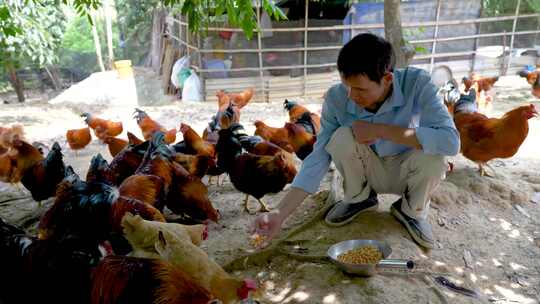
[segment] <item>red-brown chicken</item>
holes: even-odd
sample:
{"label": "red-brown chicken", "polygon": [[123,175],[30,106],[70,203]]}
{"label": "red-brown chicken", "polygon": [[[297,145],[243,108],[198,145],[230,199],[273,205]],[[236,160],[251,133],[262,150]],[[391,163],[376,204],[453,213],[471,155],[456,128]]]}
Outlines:
{"label": "red-brown chicken", "polygon": [[228,94],[231,101],[240,109],[244,107],[249,103],[252,98],[254,94],[254,88],[249,88],[239,93],[230,93]]}
{"label": "red-brown chicken", "polygon": [[532,95],[538,98],[540,98],[540,77],[538,77],[540,72],[540,70],[536,69],[535,71],[528,71],[526,70],[518,72],[518,75],[524,78],[526,78],[527,82],[531,85],[531,91]]}
{"label": "red-brown chicken", "polygon": [[516,153],[528,134],[529,129],[527,120],[538,115],[538,113],[533,104],[525,106],[522,106],[509,111],[500,118],[489,118],[484,115],[479,113],[459,112],[455,114],[454,119],[457,128],[460,134],[461,142],[461,151],[464,156],[478,164],[481,175],[485,175],[484,165],[489,161],[496,158],[507,158],[512,156]]}
{"label": "red-brown chicken", "polygon": [[118,154],[128,145],[128,141],[119,138],[113,137],[105,137],[103,141],[108,147],[108,149],[112,157],[114,157]]}
{"label": "red-brown chicken", "polygon": [[182,132],[184,139],[185,146],[193,153],[188,153],[191,154],[202,155],[211,157],[215,157],[215,147],[214,145],[204,141],[188,124],[182,123],[180,126],[180,132]]}
{"label": "red-brown chicken", "polygon": [[101,140],[105,139],[107,137],[113,137],[117,136],[123,132],[123,126],[121,122],[116,122],[109,120],[99,118],[94,116],[89,113],[84,113],[80,116],[85,118],[84,120],[87,125],[93,130],[96,137]]}
{"label": "red-brown chicken", "polygon": [[88,145],[91,141],[92,138],[90,133],[90,129],[87,127],[85,128],[79,129],[75,129],[67,130],[66,135],[67,142],[69,146],[72,150],[78,150],[82,149]]}
{"label": "red-brown chicken", "polygon": [[170,144],[175,143],[177,130],[175,129],[166,130],[162,125],[152,119],[146,112],[136,108],[135,111],[134,116],[140,128],[142,133],[145,140],[150,140],[155,132],[160,131],[165,134],[165,143]]}

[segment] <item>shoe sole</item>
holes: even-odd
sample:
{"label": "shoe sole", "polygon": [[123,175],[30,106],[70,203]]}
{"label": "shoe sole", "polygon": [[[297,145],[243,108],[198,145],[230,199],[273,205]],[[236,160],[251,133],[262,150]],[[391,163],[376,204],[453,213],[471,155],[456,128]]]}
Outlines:
{"label": "shoe sole", "polygon": [[[378,209],[378,204],[377,204],[373,206],[365,209],[359,212],[352,216],[348,219],[344,221],[338,223],[330,222],[328,221],[326,215],[325,218],[325,223],[329,226],[333,227],[337,227],[345,225],[349,223],[355,219],[358,216],[363,213],[370,211],[374,211]],[[331,211],[333,207],[332,208],[327,211],[329,212]]]}
{"label": "shoe sole", "polygon": [[398,212],[396,208],[392,207],[390,211],[393,216],[406,228],[413,240],[423,247],[425,248],[432,249],[434,248],[434,244],[427,242],[418,236],[410,226],[403,216]]}

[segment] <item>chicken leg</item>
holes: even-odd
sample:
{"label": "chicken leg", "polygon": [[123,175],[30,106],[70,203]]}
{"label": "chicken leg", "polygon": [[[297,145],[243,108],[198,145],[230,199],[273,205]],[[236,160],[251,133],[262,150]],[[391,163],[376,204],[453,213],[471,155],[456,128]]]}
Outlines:
{"label": "chicken leg", "polygon": [[[493,167],[492,167],[486,163],[479,163],[479,170],[480,176],[493,177],[497,174],[496,173]],[[493,173],[493,174],[488,173],[485,169],[484,166],[490,168]]]}
{"label": "chicken leg", "polygon": [[257,199],[261,206],[261,207],[260,211],[263,212],[269,212],[271,211],[267,205],[260,199]]}

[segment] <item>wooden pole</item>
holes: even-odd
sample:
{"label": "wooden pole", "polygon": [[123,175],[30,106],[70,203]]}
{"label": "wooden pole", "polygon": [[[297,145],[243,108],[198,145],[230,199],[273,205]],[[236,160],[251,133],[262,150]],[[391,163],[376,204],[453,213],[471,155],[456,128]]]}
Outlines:
{"label": "wooden pole", "polygon": [[[442,1],[441,0],[437,0],[436,17],[435,22],[435,26],[432,45],[432,50],[431,54],[434,55],[436,52],[437,41],[439,28],[439,21],[440,17],[441,5]],[[433,71],[435,58],[431,56],[430,63],[430,73],[434,72]]]}
{"label": "wooden pole", "polygon": [[517,25],[517,21],[519,17],[519,12],[520,8],[521,0],[517,0],[516,8],[513,22],[511,38],[508,54],[508,59],[506,65],[504,69],[504,74],[502,75],[506,75],[509,67],[511,66],[512,52],[514,44],[515,34]]}
{"label": "wooden pole", "polygon": [[[479,39],[480,38],[476,37],[474,43],[474,49],[475,53],[472,56],[470,71],[469,72],[470,74],[474,72],[475,68],[476,60],[476,53],[478,49],[479,45]],[[477,27],[476,34],[477,35],[479,35],[481,32],[481,23],[476,24]],[[482,17],[484,6],[483,1],[481,1],[481,5],[479,17]]]}
{"label": "wooden pole", "polygon": [[304,74],[303,81],[303,94],[304,102],[307,98],[307,64],[308,50],[307,52],[308,46],[308,39],[309,17],[309,2],[308,0],[304,0],[305,2],[305,10],[304,31],[304,55],[303,62],[304,66],[303,73]]}
{"label": "wooden pole", "polygon": [[258,27],[257,36],[257,48],[259,65],[259,69],[260,85],[261,85],[260,92],[262,93],[263,97],[263,101],[269,102],[269,100],[268,96],[265,92],[265,87],[263,70],[262,49],[262,45],[261,30],[260,9],[262,6],[261,0],[257,1],[256,13],[257,19],[257,29]]}

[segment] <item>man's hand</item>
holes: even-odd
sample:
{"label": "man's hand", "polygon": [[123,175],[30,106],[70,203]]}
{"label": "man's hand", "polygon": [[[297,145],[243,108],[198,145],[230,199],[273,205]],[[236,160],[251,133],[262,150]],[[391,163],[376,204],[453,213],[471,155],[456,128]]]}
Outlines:
{"label": "man's hand", "polygon": [[381,137],[381,130],[384,126],[379,124],[375,124],[363,121],[355,121],[352,125],[352,129],[354,136],[358,143],[363,144],[371,144]]}
{"label": "man's hand", "polygon": [[252,227],[251,232],[254,236],[262,238],[263,242],[256,245],[260,248],[266,247],[275,236],[281,231],[281,227],[283,220],[282,216],[277,210],[272,212],[263,214],[257,217]]}

